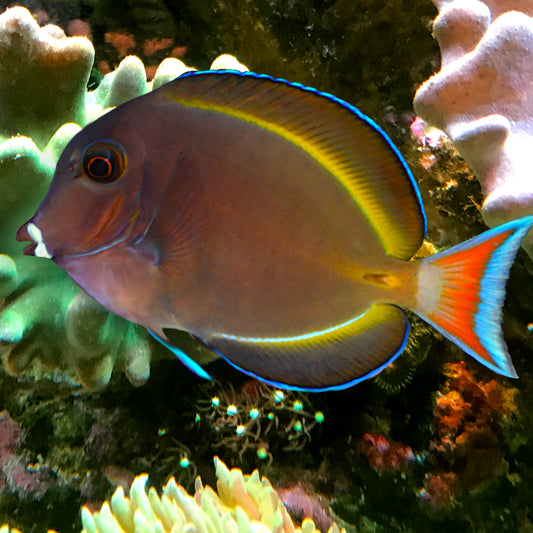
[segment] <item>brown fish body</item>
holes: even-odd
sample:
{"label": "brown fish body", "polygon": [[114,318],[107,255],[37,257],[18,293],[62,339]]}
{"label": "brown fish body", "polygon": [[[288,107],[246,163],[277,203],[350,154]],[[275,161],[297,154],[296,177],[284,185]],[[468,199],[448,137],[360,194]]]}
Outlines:
{"label": "brown fish body", "polygon": [[24,252],[51,258],[67,271],[78,284],[110,310],[147,327],[191,369],[206,378],[206,372],[169,341],[170,330],[187,330],[242,371],[278,386],[308,390],[342,389],[378,373],[404,350],[410,326],[402,306],[409,308],[486,366],[507,376],[516,376],[500,327],[506,277],[521,240],[533,224],[533,217],[516,220],[421,261],[408,261],[421,245],[425,231],[425,219],[418,189],[406,164],[390,140],[376,124],[347,103],[312,89],[251,73],[190,73],[109,113],[86,127],[69,143],[59,161],[49,192],[35,216],[17,231],[18,239],[35,241]]}
{"label": "brown fish body", "polygon": [[[145,131],[141,143],[126,134],[110,113],[109,122],[116,129],[111,136],[125,148],[126,153],[151,154],[143,169],[136,170],[150,185],[139,183],[142,190],[138,219],[151,224],[145,236],[139,240],[138,235],[147,229],[141,224],[133,237],[91,256],[67,257],[57,260],[76,280],[108,308],[159,333],[165,327],[184,329],[207,341],[213,333],[221,332],[247,337],[291,336],[304,334],[310,329],[324,329],[363,313],[371,301],[407,303],[413,292],[415,265],[387,257],[367,219],[356,209],[348,192],[342,185],[332,186],[331,176],[305,153],[294,155],[295,148],[274,134],[238,120],[229,124],[227,118],[203,110],[181,109],[159,102],[160,110],[152,104],[145,110],[138,106],[136,114]],[[175,132],[175,124],[180,124],[179,132],[161,142],[159,130]],[[390,286],[381,280],[381,273],[391,277]],[[130,205],[122,212],[130,217],[135,208]],[[330,211],[344,213],[343,217],[328,217]],[[345,235],[354,235],[347,247]],[[166,176],[159,168],[171,170]]]}

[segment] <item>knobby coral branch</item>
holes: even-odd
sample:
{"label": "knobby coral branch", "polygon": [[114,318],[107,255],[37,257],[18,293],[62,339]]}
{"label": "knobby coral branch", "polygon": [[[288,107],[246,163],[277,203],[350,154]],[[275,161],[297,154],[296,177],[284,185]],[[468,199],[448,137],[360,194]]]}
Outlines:
{"label": "knobby coral branch", "polygon": [[[434,0],[440,12],[433,24],[433,33],[441,49],[442,63],[441,70],[422,85],[416,93],[414,103],[415,111],[428,123],[444,131],[475,172],[481,183],[484,197],[482,212],[485,222],[491,227],[521,216],[533,214],[533,180],[531,176],[531,145],[533,138],[533,4],[525,0]],[[524,247],[533,258],[533,233],[522,242]]]}
{"label": "knobby coral branch", "polygon": [[[54,172],[56,162],[67,143],[86,123],[96,119],[108,109],[160,86],[191,68],[175,58],[167,58],[159,65],[152,82],[147,82],[145,67],[139,57],[126,56],[116,70],[106,75],[96,90],[87,93],[87,85],[94,58],[94,47],[86,37],[67,37],[59,27],[51,25],[41,28],[26,8],[13,7],[0,14],[0,191],[0,354],[8,371],[17,375],[34,366],[73,371],[78,381],[88,388],[98,388],[107,384],[114,369],[121,369],[134,384],[141,384],[148,378],[151,358],[164,351],[143,329],[110,313],[80,290],[54,262],[21,255],[21,245],[15,241],[16,228],[29,218],[43,199]],[[246,68],[230,55],[215,68]],[[214,358],[209,351],[200,347],[190,355],[202,362]]]}

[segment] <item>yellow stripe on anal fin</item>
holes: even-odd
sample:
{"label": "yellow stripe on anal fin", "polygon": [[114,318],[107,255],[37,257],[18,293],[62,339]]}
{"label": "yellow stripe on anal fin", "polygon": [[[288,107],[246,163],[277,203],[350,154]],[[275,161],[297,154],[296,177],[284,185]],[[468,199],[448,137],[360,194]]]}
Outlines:
{"label": "yellow stripe on anal fin", "polygon": [[425,234],[425,221],[421,200],[407,165],[386,134],[371,120],[351,105],[328,94],[295,84],[252,73],[220,72],[211,71],[189,73],[158,89],[158,97],[163,100],[176,102],[184,107],[218,113],[254,124],[277,135],[306,152],[331,173],[347,190],[373,227],[387,253],[401,259],[410,259],[421,245]]}
{"label": "yellow stripe on anal fin", "polygon": [[289,338],[254,338],[225,335],[215,335],[205,341],[208,346],[217,352],[236,368],[263,381],[280,387],[305,390],[321,390],[342,389],[375,375],[399,355],[405,347],[409,330],[409,324],[405,313],[400,308],[385,304],[375,304],[366,313],[337,326],[325,330]]}

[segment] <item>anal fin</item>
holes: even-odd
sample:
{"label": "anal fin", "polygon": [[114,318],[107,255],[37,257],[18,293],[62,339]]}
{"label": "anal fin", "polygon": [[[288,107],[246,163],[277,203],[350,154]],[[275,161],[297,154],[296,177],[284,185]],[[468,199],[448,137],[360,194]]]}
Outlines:
{"label": "anal fin", "polygon": [[294,337],[260,338],[242,337],[222,334],[214,335],[203,341],[236,368],[260,380],[276,386],[291,389],[315,391],[344,389],[377,374],[401,353],[405,347],[409,331],[409,325],[406,314],[400,308],[386,304],[376,304],[360,316],[328,329]]}

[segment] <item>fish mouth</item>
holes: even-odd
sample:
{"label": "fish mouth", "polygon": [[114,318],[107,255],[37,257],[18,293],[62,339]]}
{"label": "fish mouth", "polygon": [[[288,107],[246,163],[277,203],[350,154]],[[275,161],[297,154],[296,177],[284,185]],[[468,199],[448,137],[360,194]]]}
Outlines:
{"label": "fish mouth", "polygon": [[[19,227],[16,233],[16,240],[20,242],[27,241],[34,241],[22,250],[25,255],[48,258],[57,262],[62,257],[69,257],[76,258],[90,256],[109,249],[131,238],[136,224],[139,213],[138,206],[132,215],[129,219],[116,234],[114,239],[108,242],[80,252],[71,252],[67,253],[57,249],[53,255],[49,252],[43,238],[42,232],[38,226],[31,220]],[[155,213],[143,229],[141,235],[136,239],[135,243],[143,239],[155,218]]]}
{"label": "fish mouth", "polygon": [[[47,258],[55,260],[57,254],[50,254],[43,239],[41,230],[32,222],[28,222],[19,228],[16,233],[16,237],[17,241],[34,241],[24,248],[23,251],[24,255]],[[79,253],[66,254],[72,257],[83,257],[88,255],[92,255],[109,248],[125,239],[123,238],[119,238],[106,245]]]}
{"label": "fish mouth", "polygon": [[34,242],[23,249],[23,253],[27,255],[52,259],[54,258],[48,251],[43,239],[41,230],[32,222],[28,222],[22,226],[17,230],[16,237],[17,241],[32,241]]}
{"label": "fish mouth", "polygon": [[23,254],[26,255],[31,256],[35,256],[35,251],[37,247],[37,243],[33,243],[27,246],[23,249]]}

